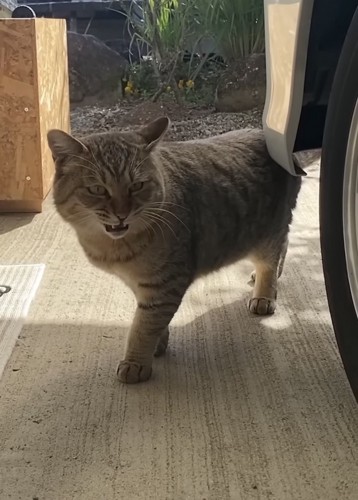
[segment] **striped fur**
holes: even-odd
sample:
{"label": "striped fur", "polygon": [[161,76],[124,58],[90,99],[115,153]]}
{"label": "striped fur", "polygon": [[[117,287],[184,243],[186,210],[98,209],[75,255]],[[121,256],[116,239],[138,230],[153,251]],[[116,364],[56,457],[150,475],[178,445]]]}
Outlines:
{"label": "striped fur", "polygon": [[[56,176],[54,186],[55,204],[61,216],[75,228],[80,243],[92,263],[120,277],[134,292],[138,305],[128,339],[125,357],[117,369],[120,381],[132,383],[150,378],[153,354],[163,354],[168,342],[168,325],[176,312],[187,289],[196,278],[243,258],[250,258],[255,266],[253,295],[249,303],[249,311],[259,314],[274,313],[277,290],[277,277],[281,273],[286,252],[289,227],[302,179],[292,177],[270,159],[266,147],[262,130],[241,130],[202,140],[166,143],[161,140],[169,125],[168,119],[162,118],[134,132],[96,134],[79,141],[60,131],[50,131],[48,138],[56,163]],[[116,224],[119,217],[124,217],[129,228],[122,238],[114,239],[106,233],[103,223]],[[92,185],[105,187],[105,196],[96,197],[88,191]],[[131,191],[133,185],[141,187],[137,192]]]}

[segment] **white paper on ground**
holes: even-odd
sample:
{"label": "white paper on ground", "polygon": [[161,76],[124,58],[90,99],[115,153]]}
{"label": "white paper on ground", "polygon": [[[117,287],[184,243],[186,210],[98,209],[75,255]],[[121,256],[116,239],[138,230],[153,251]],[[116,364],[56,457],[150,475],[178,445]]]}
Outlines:
{"label": "white paper on ground", "polygon": [[32,301],[37,291],[43,275],[45,267],[45,264],[36,264],[32,265],[0,265],[0,286],[7,286],[12,288],[8,293],[3,293],[0,297],[0,378],[11,355],[11,354],[26,318]]}

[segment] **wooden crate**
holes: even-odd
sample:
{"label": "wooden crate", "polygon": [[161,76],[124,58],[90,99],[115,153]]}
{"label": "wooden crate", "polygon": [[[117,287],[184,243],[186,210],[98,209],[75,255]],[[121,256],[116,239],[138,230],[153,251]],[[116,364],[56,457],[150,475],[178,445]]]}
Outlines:
{"label": "wooden crate", "polygon": [[41,212],[42,203],[51,188],[54,172],[54,167],[46,136],[49,129],[56,127],[69,132],[69,96],[66,27],[64,19],[0,19],[0,212]]}

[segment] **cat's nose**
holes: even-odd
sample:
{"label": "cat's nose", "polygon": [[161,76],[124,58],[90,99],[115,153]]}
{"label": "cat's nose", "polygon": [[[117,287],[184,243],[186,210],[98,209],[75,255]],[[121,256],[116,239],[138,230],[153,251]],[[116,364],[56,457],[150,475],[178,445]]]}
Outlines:
{"label": "cat's nose", "polygon": [[110,205],[111,210],[114,216],[118,218],[120,222],[121,221],[124,221],[129,215],[131,210],[131,206],[129,200],[117,197],[112,199]]}

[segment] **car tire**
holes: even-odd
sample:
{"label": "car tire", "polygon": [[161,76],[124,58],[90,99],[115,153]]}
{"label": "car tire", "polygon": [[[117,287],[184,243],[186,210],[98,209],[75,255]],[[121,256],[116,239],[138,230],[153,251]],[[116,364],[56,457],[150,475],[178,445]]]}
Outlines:
{"label": "car tire", "polygon": [[320,184],[320,225],[322,258],[325,282],[330,312],[337,342],[345,370],[355,397],[358,402],[358,226],[358,81],[358,8],[353,18],[343,46],[332,87],[327,113],[322,149]]}

